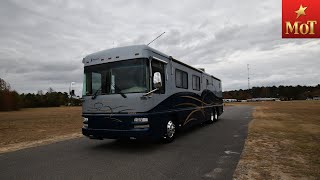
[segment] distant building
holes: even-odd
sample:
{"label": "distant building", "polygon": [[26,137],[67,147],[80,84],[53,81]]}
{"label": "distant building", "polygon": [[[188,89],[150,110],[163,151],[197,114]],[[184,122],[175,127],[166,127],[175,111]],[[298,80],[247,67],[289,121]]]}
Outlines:
{"label": "distant building", "polygon": [[279,101],[279,98],[251,98],[253,99],[249,99],[246,101],[251,102],[266,101]]}
{"label": "distant building", "polygon": [[320,96],[316,96],[312,98],[314,99],[312,100],[320,100]]}
{"label": "distant building", "polygon": [[223,102],[237,102],[237,99],[223,99]]}

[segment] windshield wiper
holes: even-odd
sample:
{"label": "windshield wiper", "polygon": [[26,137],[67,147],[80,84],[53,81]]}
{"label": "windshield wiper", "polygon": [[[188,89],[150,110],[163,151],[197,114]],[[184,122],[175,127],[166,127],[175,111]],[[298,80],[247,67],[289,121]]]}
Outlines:
{"label": "windshield wiper", "polygon": [[92,99],[95,99],[97,97],[97,93],[102,90],[102,89],[101,85],[100,88],[96,90],[92,97]]}
{"label": "windshield wiper", "polygon": [[[122,93],[120,88],[115,85],[111,84],[115,89],[115,90],[119,92],[119,93],[123,98],[127,98],[127,96],[123,93]],[[99,89],[95,91],[96,92],[92,95],[92,99],[95,99],[98,95],[98,91],[99,93],[102,89],[102,87],[99,88]]]}
{"label": "windshield wiper", "polygon": [[123,93],[121,92],[122,90],[114,84],[111,83],[111,84],[115,89],[115,90],[119,92],[119,93],[123,98],[127,98],[127,96]]}

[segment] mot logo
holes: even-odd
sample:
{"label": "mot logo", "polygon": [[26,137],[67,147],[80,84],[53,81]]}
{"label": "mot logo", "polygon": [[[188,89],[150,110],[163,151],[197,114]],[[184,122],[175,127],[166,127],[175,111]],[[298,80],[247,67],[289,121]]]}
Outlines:
{"label": "mot logo", "polygon": [[320,0],[282,0],[282,38],[320,38]]}

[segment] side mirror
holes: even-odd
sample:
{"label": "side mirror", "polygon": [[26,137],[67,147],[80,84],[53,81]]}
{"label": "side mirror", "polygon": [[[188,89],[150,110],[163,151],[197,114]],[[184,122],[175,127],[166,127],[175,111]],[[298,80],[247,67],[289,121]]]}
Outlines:
{"label": "side mirror", "polygon": [[153,76],[153,83],[155,88],[157,88],[157,89],[162,87],[162,81],[160,72],[155,72]]}

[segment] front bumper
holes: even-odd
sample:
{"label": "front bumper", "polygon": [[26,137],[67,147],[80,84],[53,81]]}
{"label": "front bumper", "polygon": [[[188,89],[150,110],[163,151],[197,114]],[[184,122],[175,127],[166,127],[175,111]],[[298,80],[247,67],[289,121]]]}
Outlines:
{"label": "front bumper", "polygon": [[[145,138],[158,138],[163,136],[164,132],[163,132],[165,124],[162,119],[159,119],[159,116],[155,116],[151,114],[113,114],[111,117],[110,114],[83,114],[83,118],[84,117],[88,118],[88,122],[82,129],[82,134],[90,138],[97,139],[109,138],[110,139],[116,139],[124,137]],[[133,122],[134,118],[148,118],[148,122]]]}
{"label": "front bumper", "polygon": [[82,128],[82,134],[90,138],[100,138],[117,139],[123,137],[145,138],[149,138],[154,137],[149,128],[143,129],[122,130],[106,129],[98,129]]}

